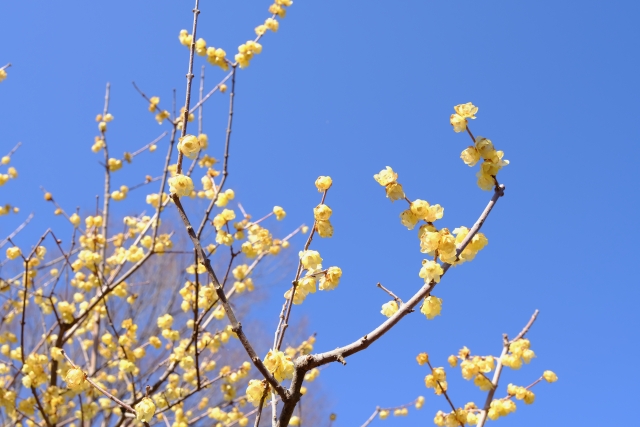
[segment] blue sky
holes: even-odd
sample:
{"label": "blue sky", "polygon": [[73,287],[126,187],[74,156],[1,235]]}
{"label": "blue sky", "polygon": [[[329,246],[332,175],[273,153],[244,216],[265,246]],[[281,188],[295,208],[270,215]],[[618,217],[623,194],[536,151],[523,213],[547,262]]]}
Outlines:
{"label": "blue sky", "polygon": [[[312,220],[312,209],[320,200],[312,182],[320,175],[331,175],[335,181],[326,201],[334,212],[335,237],[313,243],[328,265],[339,265],[345,274],[336,292],[315,295],[294,311],[294,318],[308,317],[310,330],[318,333],[317,351],[329,350],[352,341],[381,323],[380,306],[389,299],[374,286],[379,281],[406,299],[420,286],[420,254],[415,231],[408,231],[399,223],[400,203],[391,204],[372,176],[387,165],[394,167],[409,197],[441,204],[446,209],[441,227],[471,226],[491,196],[475,186],[475,171],[465,166],[458,155],[471,142],[465,134],[455,134],[447,121],[454,105],[471,101],[480,107],[472,132],[491,139],[512,163],[499,176],[508,189],[483,229],[490,243],[473,262],[450,271],[435,294],[444,299],[443,315],[431,321],[415,312],[369,350],[321,373],[322,386],[340,425],[360,425],[377,405],[392,406],[426,395],[423,411],[384,422],[394,427],[429,422],[437,409],[446,409],[446,402],[423,387],[426,370],[415,363],[415,354],[426,350],[438,366],[465,344],[479,354],[499,353],[502,333],[516,334],[537,308],[541,314],[529,336],[538,357],[521,371],[505,373],[503,383],[527,384],[547,368],[558,372],[559,382],[536,387],[537,400],[531,408],[523,405],[502,424],[599,424],[626,421],[640,374],[629,356],[638,351],[638,282],[633,262],[638,237],[638,139],[637,112],[640,35],[637,1],[519,2],[331,1],[294,3],[277,33],[265,36],[263,53],[238,75],[229,182],[245,207],[258,216],[278,204],[288,212],[282,231]],[[130,81],[168,105],[173,87],[182,103],[188,52],[176,39],[181,28],[191,28],[191,2],[3,2],[0,66],[12,62],[7,80],[0,84],[0,150],[3,154],[20,140],[24,144],[12,161],[21,178],[2,187],[2,201],[19,205],[22,213],[0,218],[2,238],[34,210],[37,216],[18,241],[27,247],[49,226],[68,234],[68,223],[50,214],[38,186],[45,185],[65,208],[92,209],[103,182],[97,156],[89,150],[96,132],[95,115],[102,111],[105,82],[112,82],[110,142],[114,154],[136,149],[162,133]],[[266,18],[269,1],[202,1],[198,35],[232,55],[239,44],[253,37],[253,28]],[[205,107],[205,130],[209,135],[212,156],[221,156],[228,98],[217,94]],[[115,184],[134,184],[162,169],[162,143],[157,153],[144,155],[116,175]],[[453,403],[481,402],[481,395],[452,369],[450,386]],[[289,278],[268,290],[275,296],[261,308],[274,325]],[[142,209],[145,191],[139,191],[118,213],[127,214]],[[206,65],[208,88],[224,76],[222,70]]]}

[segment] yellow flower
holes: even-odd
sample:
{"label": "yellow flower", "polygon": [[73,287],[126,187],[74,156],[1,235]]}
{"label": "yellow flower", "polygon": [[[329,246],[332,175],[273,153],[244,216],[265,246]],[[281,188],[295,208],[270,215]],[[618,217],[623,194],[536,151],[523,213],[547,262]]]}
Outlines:
{"label": "yellow flower", "polygon": [[134,408],[136,412],[136,420],[145,422],[147,423],[151,421],[155,413],[156,407],[152,399],[145,396],[138,404],[136,404]]}
{"label": "yellow flower", "polygon": [[189,134],[184,136],[179,139],[178,149],[181,153],[187,157],[192,160],[196,158],[201,147],[198,137]]}
{"label": "yellow flower", "polygon": [[114,172],[122,168],[122,160],[117,159],[113,158],[110,158],[108,161],[108,167],[111,172]]}
{"label": "yellow flower", "polygon": [[314,219],[317,221],[325,221],[329,220],[332,214],[332,212],[331,208],[324,204],[320,204],[314,208]]}
{"label": "yellow flower", "polygon": [[319,193],[320,192],[327,191],[332,185],[332,181],[331,177],[327,176],[319,176],[315,182],[315,186],[317,187]]}
{"label": "yellow flower", "polygon": [[406,226],[409,230],[412,230],[418,222],[419,218],[413,213],[411,209],[408,209],[402,212],[401,211],[400,217],[402,225]]}
{"label": "yellow flower", "polygon": [[442,306],[442,299],[438,298],[434,296],[429,296],[425,298],[420,311],[430,320],[436,316],[440,315],[441,310]]}
{"label": "yellow flower", "polygon": [[447,360],[451,367],[456,367],[458,363],[458,358],[454,355],[450,355]]}
{"label": "yellow flower", "polygon": [[423,396],[419,396],[416,401],[415,405],[416,409],[421,409],[424,404],[425,399]]}
{"label": "yellow flower", "polygon": [[464,118],[466,118],[475,119],[475,115],[478,111],[478,107],[474,106],[470,101],[469,103],[457,105],[454,108],[457,114]]}
{"label": "yellow flower", "polygon": [[495,185],[495,181],[494,176],[485,174],[480,171],[476,174],[477,178],[477,185],[483,190],[487,191],[491,191]]}
{"label": "yellow flower", "polygon": [[294,426],[299,426],[300,424],[300,418],[296,416],[292,416],[290,420],[289,425]]}
{"label": "yellow flower", "polygon": [[439,283],[441,275],[443,274],[443,270],[441,266],[437,262],[430,260],[423,260],[421,269],[418,276],[425,280],[425,283],[429,283],[433,281],[436,283]]}
{"label": "yellow flower", "polygon": [[72,368],[67,371],[67,373],[64,379],[70,389],[74,390],[78,390],[82,388],[84,384],[85,379],[85,375],[83,371],[77,368]]}
{"label": "yellow flower", "polygon": [[387,166],[386,168],[379,173],[374,175],[374,179],[382,186],[386,186],[397,181],[398,175],[399,174],[395,173],[391,167]]}
{"label": "yellow flower", "polygon": [[322,290],[332,290],[336,288],[339,283],[339,280],[342,274],[341,268],[333,266],[327,269],[327,272],[320,278],[319,289]]}
{"label": "yellow flower", "polygon": [[467,127],[467,120],[459,115],[457,114],[452,114],[450,117],[450,123],[453,127],[454,131],[457,133],[465,131]]}
{"label": "yellow flower", "polygon": [[12,260],[20,256],[21,255],[21,251],[19,247],[11,247],[6,250],[6,255],[8,259]]}
{"label": "yellow flower", "polygon": [[158,104],[159,104],[160,100],[160,98],[156,96],[154,96],[150,98],[149,112],[155,112]]}
{"label": "yellow flower", "polygon": [[170,329],[173,323],[173,317],[169,314],[165,314],[165,315],[158,317],[157,322],[158,327],[162,329]]}
{"label": "yellow flower", "polygon": [[198,142],[201,150],[204,150],[208,148],[208,136],[205,134],[199,134],[197,137]]}
{"label": "yellow flower", "polygon": [[279,22],[272,18],[267,18],[264,24],[266,28],[276,33],[279,27]]}
{"label": "yellow flower", "polygon": [[280,381],[292,378],[294,370],[294,365],[290,357],[286,356],[282,351],[278,351],[270,350],[267,354],[264,360],[264,365],[274,376],[277,381]]}
{"label": "yellow flower", "polygon": [[398,311],[398,305],[396,301],[392,300],[382,305],[382,308],[381,313],[387,317],[391,317],[393,315]]}
{"label": "yellow flower", "polygon": [[275,215],[277,220],[282,220],[286,215],[286,213],[282,207],[278,206],[274,206],[273,211],[273,212]]}
{"label": "yellow flower", "polygon": [[5,165],[9,163],[10,161],[10,157],[8,156],[3,156],[0,161],[1,164]]}
{"label": "yellow flower", "polygon": [[417,363],[421,366],[425,364],[429,361],[428,354],[424,352],[422,353],[420,353],[416,358]]}
{"label": "yellow flower", "polygon": [[252,379],[249,382],[246,390],[247,400],[255,406],[258,406],[266,389],[268,389],[268,385],[259,380]]}
{"label": "yellow flower", "polygon": [[78,227],[81,221],[81,218],[75,213],[71,215],[69,219],[70,221],[76,229]]}
{"label": "yellow flower", "polygon": [[304,268],[309,270],[313,272],[313,271],[317,271],[322,269],[322,264],[321,266],[322,259],[317,251],[309,250],[299,252],[299,257]]}
{"label": "yellow flower", "polygon": [[386,186],[385,191],[386,189],[386,197],[390,199],[392,202],[406,198],[402,187],[399,183],[394,182]]}
{"label": "yellow flower", "polygon": [[184,29],[180,31],[179,36],[180,43],[188,47],[192,44],[193,36],[188,33],[188,31]]}
{"label": "yellow flower", "polygon": [[480,154],[477,149],[473,146],[469,146],[469,147],[462,151],[460,156],[465,164],[471,167],[475,166],[480,159]]}
{"label": "yellow flower", "polygon": [[316,230],[317,230],[320,237],[325,238],[329,238],[333,236],[333,227],[330,221],[326,220],[328,221],[317,221],[316,224]]}
{"label": "yellow flower", "polygon": [[558,380],[558,378],[556,374],[553,371],[547,370],[545,372],[544,370],[543,376],[546,381],[550,383],[552,383]]}
{"label": "yellow flower", "polygon": [[382,420],[386,419],[388,417],[389,413],[389,411],[387,410],[380,410],[379,414],[379,418]]}
{"label": "yellow flower", "polygon": [[169,178],[168,182],[170,186],[170,192],[175,194],[179,197],[185,196],[189,196],[193,190],[193,183],[190,177],[180,174],[176,175],[176,176]]}
{"label": "yellow flower", "polygon": [[410,207],[411,212],[419,219],[424,219],[428,216],[429,212],[429,208],[430,206],[428,202],[420,199],[416,199],[415,201],[411,202]]}
{"label": "yellow flower", "polygon": [[200,38],[196,41],[195,46],[195,52],[200,56],[205,56],[207,48],[205,39]]}
{"label": "yellow flower", "polygon": [[7,73],[6,70],[2,69],[1,71],[0,69],[0,82],[1,82],[7,77]]}
{"label": "yellow flower", "polygon": [[484,159],[491,159],[494,155],[495,150],[491,140],[485,138],[480,136],[478,136],[475,141],[475,147],[480,156]]}

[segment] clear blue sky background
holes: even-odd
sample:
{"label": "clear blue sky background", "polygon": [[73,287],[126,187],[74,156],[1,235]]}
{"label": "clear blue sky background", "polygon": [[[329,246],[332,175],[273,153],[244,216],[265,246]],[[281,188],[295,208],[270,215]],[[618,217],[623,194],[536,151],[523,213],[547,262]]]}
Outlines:
{"label": "clear blue sky background", "polygon": [[[335,182],[326,202],[334,209],[335,238],[314,243],[329,265],[340,265],[345,273],[337,291],[313,295],[293,317],[308,316],[311,330],[318,332],[317,350],[329,350],[360,337],[383,320],[379,307],[389,299],[374,286],[379,281],[407,299],[423,282],[418,276],[421,258],[415,231],[406,231],[397,218],[404,205],[390,203],[372,176],[388,164],[397,171],[408,195],[445,206],[444,226],[472,225],[491,195],[476,187],[474,171],[463,164],[458,155],[470,142],[467,135],[454,133],[447,121],[454,105],[470,101],[481,107],[471,130],[494,141],[512,163],[500,175],[508,190],[483,228],[491,244],[471,263],[451,271],[435,293],[444,299],[443,315],[430,322],[416,312],[366,352],[322,372],[322,385],[341,426],[360,425],[377,405],[392,406],[426,395],[425,409],[406,418],[385,421],[392,426],[430,425],[436,409],[447,409],[446,402],[423,386],[424,369],[413,361],[418,352],[427,351],[436,365],[444,365],[449,354],[466,345],[479,354],[499,353],[502,333],[516,334],[536,308],[542,312],[529,336],[538,357],[519,372],[507,371],[502,383],[527,384],[547,368],[558,372],[559,383],[538,385],[534,407],[522,405],[503,425],[597,425],[627,422],[640,376],[632,355],[638,352],[638,280],[634,265],[638,235],[638,127],[640,4],[632,1],[482,1],[298,1],[292,6],[278,33],[265,36],[263,53],[238,75],[237,101],[229,180],[242,204],[257,216],[280,204],[288,213],[282,232],[310,220],[319,196],[312,183],[318,175],[331,175]],[[11,62],[8,79],[0,85],[0,151],[6,152],[19,140],[24,145],[12,160],[21,177],[2,188],[2,200],[21,206],[21,214],[0,218],[0,229],[4,237],[33,210],[38,215],[18,241],[28,246],[50,225],[64,235],[70,228],[61,218],[53,218],[38,187],[44,184],[66,208],[92,209],[102,185],[102,173],[90,148],[96,131],[95,115],[102,111],[105,82],[112,82],[111,111],[116,118],[108,132],[114,154],[138,148],[162,132],[131,85],[132,80],[167,104],[175,87],[182,103],[188,52],[176,39],[180,28],[191,28],[192,2],[3,2],[0,16],[0,65]],[[233,55],[238,44],[253,37],[253,28],[266,18],[269,1],[203,1],[198,35]],[[228,98],[217,94],[206,106],[205,131],[210,135],[211,155],[221,156]],[[115,175],[115,183],[134,184],[161,169],[165,141],[154,155],[145,154]],[[484,397],[451,370],[451,397],[457,406]],[[276,297],[262,308],[274,325],[287,279],[269,290]],[[145,190],[133,194],[121,213],[132,213],[142,208]],[[207,65],[207,85],[210,89],[225,73]]]}

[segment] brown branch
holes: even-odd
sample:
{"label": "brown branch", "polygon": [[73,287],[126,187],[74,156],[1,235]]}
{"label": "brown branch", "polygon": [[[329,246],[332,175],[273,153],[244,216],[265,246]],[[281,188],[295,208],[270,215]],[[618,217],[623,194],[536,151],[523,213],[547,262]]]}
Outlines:
{"label": "brown branch", "polygon": [[[292,308],[296,290],[303,268],[301,258],[298,262],[297,272],[294,280],[292,283],[290,298],[285,300],[281,314],[279,323],[277,327],[274,342],[274,350],[279,350],[282,344],[286,330],[288,326],[288,322]],[[304,247],[303,251],[308,250],[316,230],[317,221],[314,220],[314,223]],[[324,190],[320,204],[324,204],[328,190]],[[284,317],[283,314],[286,306],[286,314]]]}
{"label": "brown branch", "polygon": [[[101,393],[114,402],[125,409],[134,414],[137,414],[134,408],[122,401],[112,394],[102,388],[83,372],[85,380],[92,386]],[[64,350],[60,351],[67,360],[75,369],[79,369],[77,365],[71,360]]]}
{"label": "brown branch", "polygon": [[221,182],[216,188],[216,192],[214,196],[211,200],[205,212],[205,214],[198,228],[196,235],[198,239],[201,239],[202,233],[209,219],[213,207],[219,196],[219,195],[223,188],[228,176],[228,163],[231,132],[233,122],[234,106],[235,94],[236,68],[234,67],[231,73],[232,81],[230,94],[228,122],[226,133],[224,159]]}
{"label": "brown branch", "polygon": [[[426,284],[415,294],[392,316],[368,334],[350,344],[331,351],[319,354],[304,356],[296,360],[296,367],[305,371],[328,363],[338,361],[343,358],[359,352],[365,349],[370,345],[381,337],[400,321],[403,317],[410,313],[435,287],[436,283],[432,282]],[[482,213],[461,244],[457,246],[456,253],[459,255],[466,247],[474,236],[478,233],[488,216],[500,197],[503,196],[505,187],[502,185],[496,188],[492,197]],[[443,273],[443,277],[452,265],[444,263],[443,268]]]}
{"label": "brown branch", "polygon": [[181,218],[191,239],[196,251],[203,260],[206,269],[214,286],[217,296],[221,303],[232,326],[232,330],[237,336],[253,363],[269,383],[277,392],[285,402],[289,397],[287,391],[283,388],[267,369],[262,360],[258,357],[242,329],[242,325],[238,321],[227,299],[223,289],[211,265],[209,258],[207,258],[202,246],[191,225],[178,196],[172,193],[172,198],[177,208]]}

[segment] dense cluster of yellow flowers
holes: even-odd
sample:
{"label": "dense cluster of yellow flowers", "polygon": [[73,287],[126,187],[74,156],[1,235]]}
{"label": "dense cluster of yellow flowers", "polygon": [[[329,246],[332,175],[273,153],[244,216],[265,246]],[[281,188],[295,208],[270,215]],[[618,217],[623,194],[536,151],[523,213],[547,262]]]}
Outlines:
{"label": "dense cluster of yellow flowers", "polygon": [[[475,166],[481,159],[483,161],[477,176],[477,183],[480,188],[488,191],[492,190],[497,183],[496,177],[500,169],[509,164],[509,160],[503,159],[505,152],[496,150],[490,140],[480,136],[473,138],[474,144],[463,150],[460,156],[464,163],[471,167]],[[450,120],[455,132],[460,132],[468,130],[468,123],[467,119],[474,119],[479,108],[470,103],[457,105],[453,109],[457,112],[451,116]]]}

